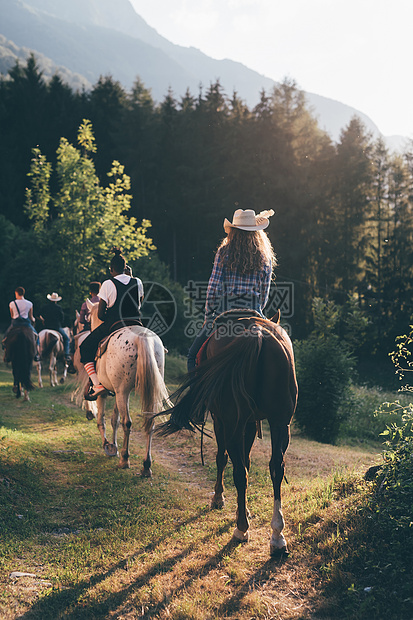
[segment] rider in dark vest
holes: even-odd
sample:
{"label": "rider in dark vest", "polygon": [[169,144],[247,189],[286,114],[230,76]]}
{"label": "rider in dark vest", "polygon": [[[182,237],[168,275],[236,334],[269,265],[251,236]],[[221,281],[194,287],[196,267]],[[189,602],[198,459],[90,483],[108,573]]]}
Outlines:
{"label": "rider in dark vest", "polygon": [[137,321],[140,315],[140,307],[143,296],[143,285],[139,279],[128,276],[124,272],[126,262],[119,250],[115,250],[115,255],[112,259],[110,267],[111,278],[103,282],[98,295],[99,299],[98,318],[104,322],[93,330],[80,346],[81,360],[92,383],[92,386],[86,398],[93,401],[108,390],[99,382],[95,368],[95,357],[100,341],[116,329]]}

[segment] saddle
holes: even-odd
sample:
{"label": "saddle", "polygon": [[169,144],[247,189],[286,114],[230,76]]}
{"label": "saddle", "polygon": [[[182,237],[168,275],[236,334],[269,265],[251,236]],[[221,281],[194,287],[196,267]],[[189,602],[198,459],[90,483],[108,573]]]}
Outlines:
{"label": "saddle", "polygon": [[215,318],[212,325],[212,331],[206,340],[202,345],[196,357],[196,366],[200,365],[204,361],[206,360],[206,351],[209,341],[214,334],[223,327],[228,327],[233,323],[239,325],[238,320],[241,319],[254,318],[252,317],[262,318],[262,315],[258,311],[249,309],[231,309],[222,313]]}
{"label": "saddle", "polygon": [[113,324],[111,328],[110,333],[101,340],[98,346],[97,353],[96,351],[95,361],[102,357],[106,350],[109,342],[112,337],[117,333],[121,331],[124,327],[137,326],[143,327],[142,322],[138,319],[124,319],[126,320],[118,321]]}
{"label": "saddle", "polygon": [[262,318],[262,315],[258,311],[250,309],[244,308],[246,309],[234,309],[228,310],[220,314],[214,319],[213,324],[213,328],[215,325],[215,329],[220,325],[225,324],[229,322],[238,321],[238,319],[244,319],[254,317]]}

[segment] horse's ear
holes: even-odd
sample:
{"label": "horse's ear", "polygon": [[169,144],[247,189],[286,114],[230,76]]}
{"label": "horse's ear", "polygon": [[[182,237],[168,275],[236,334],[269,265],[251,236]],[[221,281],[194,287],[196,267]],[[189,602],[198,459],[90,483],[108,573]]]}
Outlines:
{"label": "horse's ear", "polygon": [[271,321],[272,322],[278,324],[280,323],[280,310],[278,309],[275,315],[270,319]]}
{"label": "horse's ear", "polygon": [[76,320],[78,320],[80,316],[80,314],[76,309],[75,312]]}
{"label": "horse's ear", "polygon": [[89,311],[93,308],[94,304],[87,298],[86,300],[86,304],[89,310]]}

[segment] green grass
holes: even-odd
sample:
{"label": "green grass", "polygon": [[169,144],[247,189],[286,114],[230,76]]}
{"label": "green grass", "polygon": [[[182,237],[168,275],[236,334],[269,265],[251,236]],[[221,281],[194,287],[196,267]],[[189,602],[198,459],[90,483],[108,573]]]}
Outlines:
{"label": "green grass", "polygon": [[[264,439],[254,444],[248,496],[251,515],[251,539],[247,545],[232,546],[236,497],[230,464],[225,473],[227,505],[222,511],[209,511],[209,503],[215,477],[215,441],[204,439],[205,468],[200,463],[200,436],[179,435],[154,441],[153,479],[142,479],[139,474],[145,448],[137,417],[138,401],[133,395],[131,402],[133,424],[130,470],[117,470],[116,460],[104,457],[96,424],[86,420],[84,413],[70,402],[71,384],[33,391],[30,404],[16,400],[11,390],[11,372],[0,364],[0,618],[8,620],[20,617],[38,619],[150,618],[179,620],[225,618],[235,620],[282,618],[286,620],[322,617],[353,620],[375,618],[407,620],[411,607],[396,582],[399,573],[407,583],[407,558],[398,557],[388,535],[389,523],[377,522],[371,500],[371,484],[364,481],[363,474],[370,465],[380,461],[376,432],[385,420],[369,413],[384,394],[379,390],[356,388],[360,405],[352,427],[351,446],[342,439],[338,447],[317,443],[294,432],[286,458],[288,484],[283,484],[283,507],[291,556],[284,562],[269,559],[269,525],[272,513],[272,491],[268,468],[270,449],[268,426],[264,425]],[[176,385],[186,362],[181,358],[167,357],[166,374],[169,385]],[[36,577],[10,578],[12,571],[34,573]]]}

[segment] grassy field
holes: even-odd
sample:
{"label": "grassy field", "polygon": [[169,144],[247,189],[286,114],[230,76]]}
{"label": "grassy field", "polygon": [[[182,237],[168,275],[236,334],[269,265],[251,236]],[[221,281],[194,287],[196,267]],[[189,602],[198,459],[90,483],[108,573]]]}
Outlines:
{"label": "grassy field", "polygon": [[[0,364],[0,579],[1,583],[0,614],[1,619],[116,618],[126,620],[149,618],[184,620],[228,619],[397,618],[386,603],[386,594],[375,581],[381,559],[371,552],[377,541],[366,539],[370,486],[362,477],[367,468],[380,461],[377,437],[382,420],[372,417],[366,437],[359,442],[355,428],[360,412],[353,423],[352,445],[332,446],[309,441],[295,431],[286,458],[288,484],[283,483],[283,505],[290,556],[284,560],[271,560],[269,555],[270,521],[272,513],[272,491],[268,468],[270,444],[266,427],[263,439],[254,445],[249,490],[249,507],[252,515],[250,543],[238,546],[231,543],[235,512],[235,496],[230,465],[226,471],[227,503],[222,511],[209,510],[215,475],[215,443],[205,439],[205,467],[201,465],[199,436],[182,435],[153,441],[153,479],[142,479],[139,474],[144,453],[144,438],[139,429],[138,402],[134,396],[131,403],[134,423],[131,439],[131,470],[117,470],[117,460],[104,457],[96,424],[86,420],[84,412],[71,403],[72,378],[63,386],[33,391],[30,404],[13,398],[11,370]],[[173,358],[167,360],[168,384],[176,384],[183,363]],[[359,395],[359,406],[368,397]]]}

